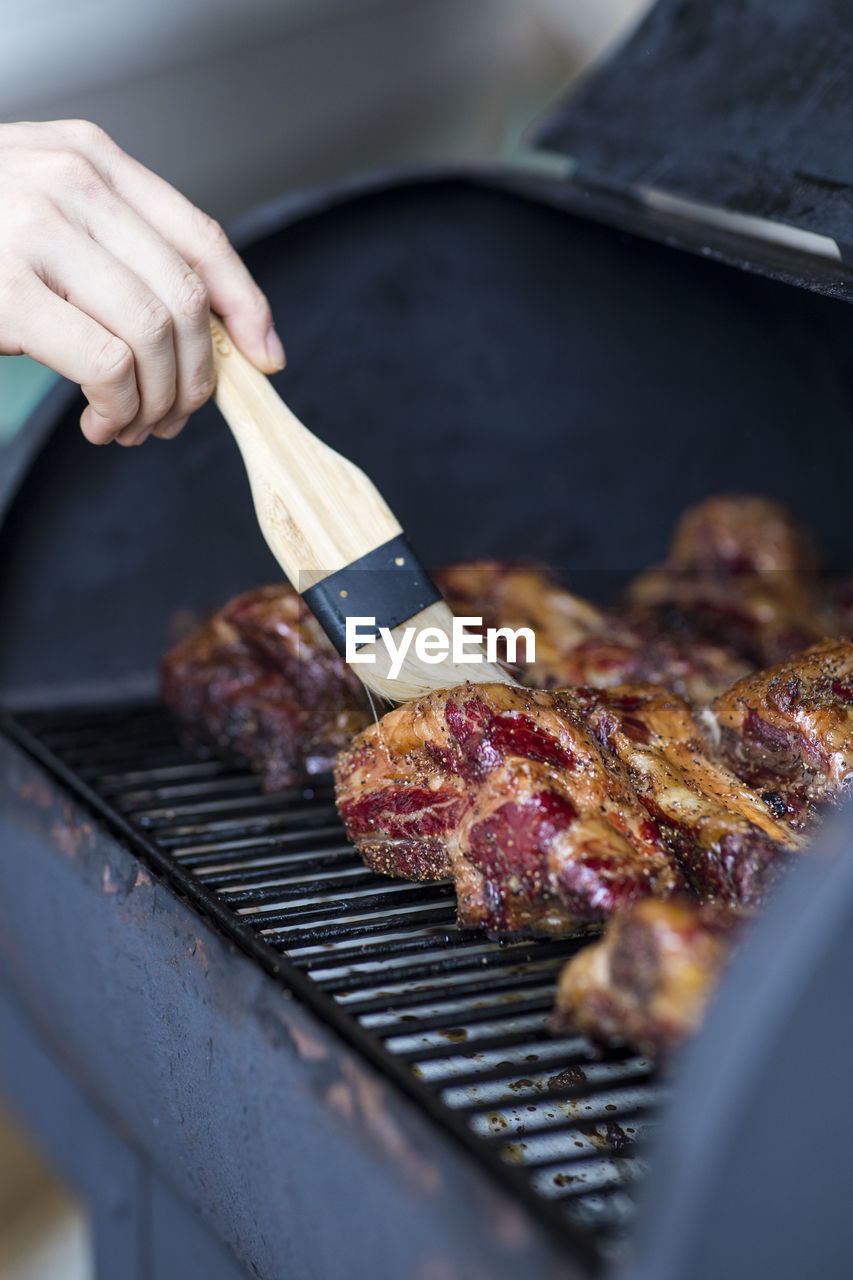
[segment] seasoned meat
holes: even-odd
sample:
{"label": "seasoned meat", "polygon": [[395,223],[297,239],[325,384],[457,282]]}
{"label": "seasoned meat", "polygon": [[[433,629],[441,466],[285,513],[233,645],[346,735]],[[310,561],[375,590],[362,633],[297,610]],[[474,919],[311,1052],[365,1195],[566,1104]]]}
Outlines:
{"label": "seasoned meat", "polygon": [[737,682],[713,704],[711,711],[719,729],[721,750],[733,770],[763,794],[767,803],[785,819],[805,826],[814,818],[817,806],[840,800],[853,789],[853,643],[845,639],[825,639],[785,662]]}
{"label": "seasoned meat", "polygon": [[643,1054],[667,1058],[700,1027],[708,1004],[731,955],[743,922],[738,916],[686,899],[656,900],[648,897],[613,917],[601,939],[583,949],[562,969],[551,1026],[558,1031],[577,1030],[603,1046],[630,1045]]}
{"label": "seasoned meat", "polygon": [[613,613],[604,632],[580,641],[570,650],[564,653],[550,678],[552,685],[578,685],[604,689],[625,683],[639,682],[660,685],[681,695],[693,706],[704,707],[735,680],[750,672],[754,667],[723,646],[697,639],[681,640],[640,627]]}
{"label": "seasoned meat", "polygon": [[602,610],[558,585],[547,570],[538,567],[485,561],[452,566],[433,575],[455,614],[483,618],[486,627],[529,627],[537,637],[535,662],[522,664],[516,669],[521,682],[531,687],[552,689],[569,685],[589,685],[600,688],[628,681],[651,681],[680,692],[696,705],[705,705],[753,667],[723,646],[691,637],[689,643],[680,643],[657,629],[635,626],[618,609]]}
{"label": "seasoned meat", "polygon": [[161,676],[162,697],[189,741],[208,746],[262,773],[266,789],[278,789],[309,775],[330,770],[340,750],[372,716],[363,687],[338,656],[301,599],[288,585],[263,587],[236,597],[199,629],[164,655]]}
{"label": "seasoned meat", "polygon": [[714,497],[690,509],[678,524],[665,564],[642,575],[631,586],[625,620],[650,640],[663,633],[686,645],[696,641],[717,644],[758,667],[777,662],[827,634],[828,620],[817,588],[817,557],[812,541],[783,506],[763,498],[731,495]]}
{"label": "seasoned meat", "polygon": [[804,840],[735,775],[708,754],[708,745],[688,705],[676,694],[648,685],[537,691],[491,686],[459,686],[396,709],[363,731],[340,760],[337,774],[339,810],[348,832],[368,865],[384,873],[417,879],[451,877],[456,884],[460,923],[485,926],[494,932],[527,929],[558,932],[579,921],[600,920],[646,893],[668,896],[683,878],[705,898],[739,908],[760,904]]}
{"label": "seasoned meat", "polygon": [[710,757],[706,739],[686,702],[675,694],[649,685],[628,685],[605,691],[582,689],[573,691],[590,729],[604,748],[624,764],[631,784],[649,813],[660,826],[690,885],[705,897],[738,908],[760,904],[803,841],[789,826],[776,821],[765,803],[733,773]]}
{"label": "seasoned meat", "polygon": [[486,627],[531,628],[536,636],[536,661],[531,665],[523,664],[524,682],[535,687],[546,687],[552,670],[559,669],[561,655],[588,636],[602,632],[608,625],[606,616],[593,605],[559,586],[546,568],[537,565],[511,564],[491,561],[478,561],[450,566],[434,572],[433,577],[455,615],[482,618]]}
{"label": "seasoned meat", "polygon": [[[284,583],[251,590],[237,597],[165,656],[162,667],[162,695],[187,740],[208,746],[263,773],[266,787],[273,789],[332,768],[338,752],[370,718],[369,705],[361,685],[332,646],[298,595]],[[597,609],[553,584],[543,569],[481,562],[447,568],[434,575],[457,614],[482,617],[486,626],[532,626],[545,664],[543,679],[558,647],[602,624]],[[531,680],[539,679],[538,665],[528,671]]]}
{"label": "seasoned meat", "polygon": [[622,767],[607,760],[582,722],[570,695],[495,685],[465,685],[401,706],[364,730],[341,757],[337,769],[338,808],[349,835],[369,866],[383,873],[421,879],[450,876],[456,884],[460,925],[481,925],[492,931],[565,931],[580,922],[602,920],[614,910],[650,893],[665,896],[680,888],[682,879],[656,827],[624,779]]}
{"label": "seasoned meat", "polygon": [[[331,767],[337,752],[370,717],[366,695],[292,589],[277,584],[242,594],[219,611],[208,623],[166,655],[163,665],[162,695],[189,739],[211,746],[263,772],[266,787],[278,787]],[[481,617],[487,627],[530,628],[536,636],[536,661],[518,668],[522,683],[546,689],[575,684],[606,687],[627,681],[650,681],[682,693],[693,705],[703,706],[752,668],[725,646],[697,635],[671,636],[658,619],[631,617],[618,610],[603,611],[562,588],[539,566],[477,562],[438,570],[435,577],[457,615]]]}

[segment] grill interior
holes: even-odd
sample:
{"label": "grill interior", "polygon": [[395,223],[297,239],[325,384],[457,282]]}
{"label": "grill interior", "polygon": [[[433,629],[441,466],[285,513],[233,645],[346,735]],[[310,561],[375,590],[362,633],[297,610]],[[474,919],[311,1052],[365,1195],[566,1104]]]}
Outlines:
{"label": "grill interior", "polygon": [[264,795],[257,776],[181,746],[162,707],[148,705],[28,714],[6,719],[7,731],[92,807],[155,870],[405,1090],[523,1200],[593,1271],[622,1252],[634,1212],[634,1191],[646,1165],[640,1153],[663,1090],[649,1062],[634,1055],[598,1055],[583,1037],[550,1036],[546,1024],[559,968],[584,940],[497,942],[457,928],[451,884],[409,884],[368,872],[347,841],[334,807],[331,778],[318,778],[311,786]]}

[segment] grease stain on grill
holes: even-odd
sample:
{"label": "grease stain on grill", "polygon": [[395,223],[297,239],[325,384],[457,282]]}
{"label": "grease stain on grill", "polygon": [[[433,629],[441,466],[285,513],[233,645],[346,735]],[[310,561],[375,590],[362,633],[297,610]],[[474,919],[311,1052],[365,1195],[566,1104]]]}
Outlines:
{"label": "grease stain on grill", "polygon": [[567,1086],[573,1086],[582,1084],[586,1082],[587,1076],[585,1070],[579,1065],[573,1065],[565,1068],[554,1076],[550,1077],[548,1083],[550,1087],[555,1089]]}

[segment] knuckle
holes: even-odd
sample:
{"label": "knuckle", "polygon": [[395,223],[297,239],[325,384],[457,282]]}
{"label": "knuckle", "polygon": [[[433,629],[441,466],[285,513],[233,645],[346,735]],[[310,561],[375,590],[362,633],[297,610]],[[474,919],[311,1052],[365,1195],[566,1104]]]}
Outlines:
{"label": "knuckle", "polygon": [[159,345],[171,338],[172,330],[172,317],[167,307],[152,294],[146,299],[141,308],[139,318],[139,326],[141,335],[144,341],[153,345]]}
{"label": "knuckle", "polygon": [[63,135],[77,145],[89,149],[93,149],[109,141],[109,137],[103,129],[92,121],[85,119],[76,118],[59,122],[59,126]]}
{"label": "knuckle", "polygon": [[145,409],[144,418],[146,423],[155,424],[163,420],[171,411],[175,402],[174,388],[159,388],[149,393],[145,398]]}
{"label": "knuckle", "polygon": [[206,214],[203,215],[206,235],[211,244],[219,248],[230,249],[230,242],[224,229],[220,223],[215,219]]}
{"label": "knuckle", "polygon": [[7,248],[0,252],[0,285],[4,302],[4,312],[15,309],[9,305],[19,306],[25,297],[29,293],[32,280],[32,271],[22,263],[21,259]]}
{"label": "knuckle", "polygon": [[189,320],[194,322],[199,321],[206,317],[210,303],[208,290],[202,279],[193,271],[188,271],[181,279],[178,290],[178,304],[181,314]]}
{"label": "knuckle", "polygon": [[96,383],[111,386],[119,385],[131,376],[134,368],[134,355],[128,344],[113,335],[109,335],[95,352],[92,364],[92,380]]}
{"label": "knuckle", "polygon": [[85,156],[74,150],[61,149],[54,152],[51,158],[52,167],[63,184],[79,191],[90,191],[100,188],[103,184],[97,169]]}
{"label": "knuckle", "polygon": [[260,290],[256,290],[253,294],[250,305],[253,318],[259,328],[267,329],[272,325],[273,319],[270,305],[266,297]]}
{"label": "knuckle", "polygon": [[185,409],[189,411],[195,411],[208,401],[214,392],[216,384],[215,370],[211,369],[200,370],[191,380],[182,399]]}
{"label": "knuckle", "polygon": [[38,190],[29,190],[20,193],[9,210],[10,216],[6,229],[13,245],[22,239],[27,247],[44,240],[60,216],[59,210],[50,197]]}
{"label": "knuckle", "polygon": [[198,229],[200,242],[205,246],[204,255],[217,257],[229,254],[233,251],[229,240],[221,224],[209,215],[200,210],[197,210],[199,225]]}

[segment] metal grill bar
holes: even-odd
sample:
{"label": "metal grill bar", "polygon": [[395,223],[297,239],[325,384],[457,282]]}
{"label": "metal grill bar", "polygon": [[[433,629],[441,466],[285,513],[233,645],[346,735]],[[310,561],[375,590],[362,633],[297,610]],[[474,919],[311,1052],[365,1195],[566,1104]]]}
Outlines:
{"label": "metal grill bar", "polygon": [[76,790],[144,856],[265,967],[288,983],[504,1180],[564,1241],[592,1272],[616,1255],[635,1211],[632,1189],[645,1170],[636,1148],[651,1132],[663,1091],[646,1060],[627,1054],[601,1058],[581,1036],[553,1038],[546,1028],[560,966],[586,941],[582,936],[554,941],[489,942],[481,933],[456,929],[453,887],[446,883],[415,884],[383,878],[366,869],[346,841],[336,815],[328,777],[274,794],[263,792],[257,776],[182,748],[161,708],[147,706],[33,714],[3,721],[7,731]]}

